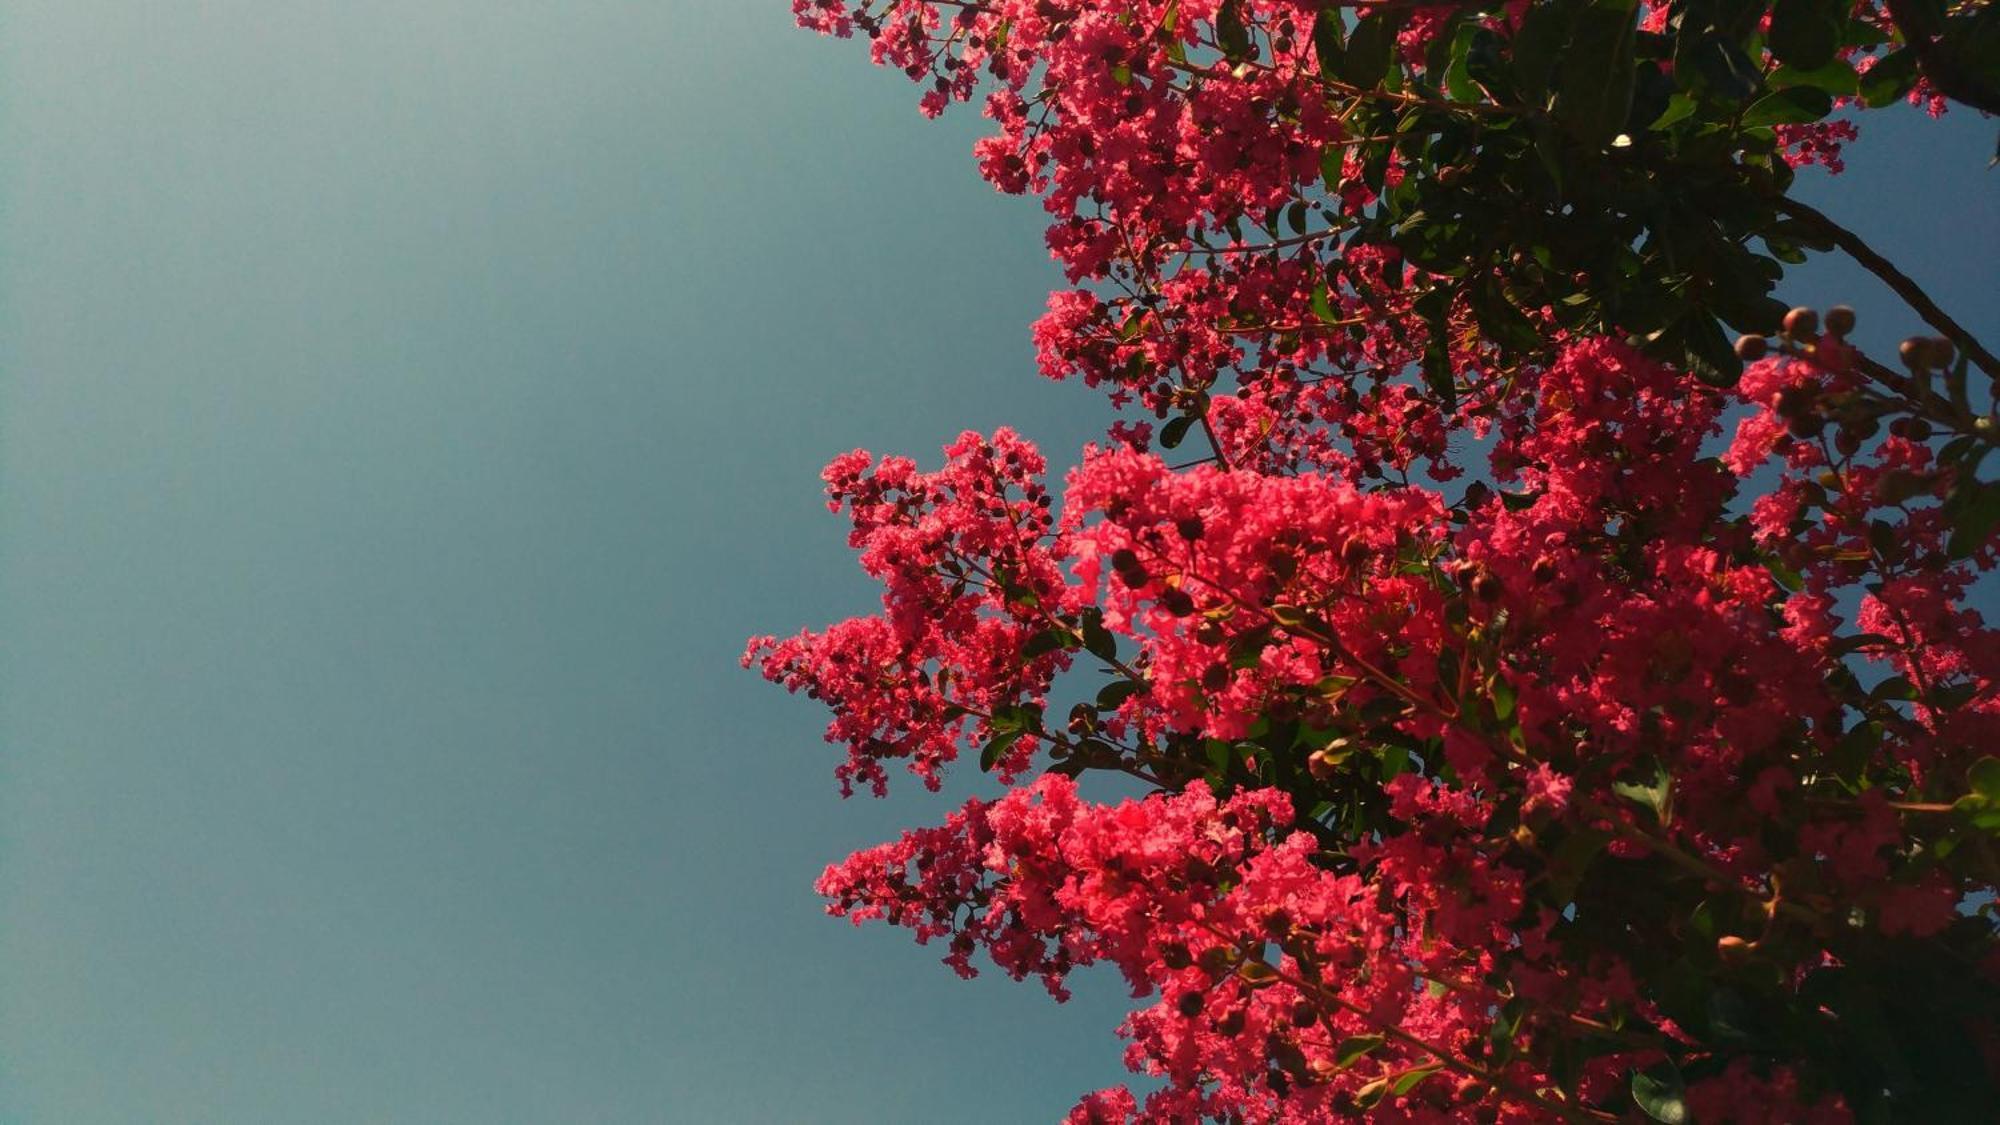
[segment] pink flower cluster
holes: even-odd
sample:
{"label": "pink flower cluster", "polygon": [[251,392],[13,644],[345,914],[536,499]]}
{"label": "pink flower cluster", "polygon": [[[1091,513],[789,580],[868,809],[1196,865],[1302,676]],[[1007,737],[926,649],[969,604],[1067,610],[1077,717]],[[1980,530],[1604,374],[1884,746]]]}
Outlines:
{"label": "pink flower cluster", "polygon": [[[817,634],[753,638],[742,660],[746,667],[757,663],[769,679],[827,704],[835,715],[825,737],[848,747],[849,757],[838,773],[845,793],[862,780],[879,795],[887,789],[883,761],[900,758],[934,791],[963,738],[988,739],[1024,707],[1039,710],[1052,677],[1069,662],[1060,649],[1030,654],[1025,648],[1044,618],[1070,594],[1046,538],[1052,526],[1051,497],[1039,482],[1046,465],[1034,447],[1004,429],[989,441],[969,432],[946,451],[950,463],[937,473],[920,473],[909,459],[889,457],[877,463],[860,450],[836,460],[824,471],[831,511],[848,510],[854,526],[849,539],[869,574],[885,583],[884,615],[852,619]],[[1031,739],[1006,759],[1009,773],[1026,765]]]}
{"label": "pink flower cluster", "polygon": [[[1839,943],[1776,910],[1851,904],[1885,937],[1937,935],[1988,883],[1948,877],[1920,860],[1924,834],[1892,809],[1890,792],[1962,773],[1992,742],[2000,645],[1962,596],[2000,542],[1959,563],[1905,568],[1860,555],[1889,473],[1919,471],[1922,447],[1893,434],[1840,463],[1843,483],[1814,519],[1732,515],[1743,477],[1782,446],[1795,474],[1826,462],[1768,424],[1779,395],[1843,378],[1792,359],[1756,367],[1740,393],[1758,406],[1724,462],[1705,455],[1724,397],[1617,342],[1574,344],[1503,412],[1490,456],[1496,480],[1454,503],[1418,488],[1363,491],[1335,476],[1199,467],[1178,471],[1126,447],[1093,453],[1072,473],[1057,517],[1034,477],[1042,460],[1011,434],[961,438],[938,473],[852,454],[828,469],[829,489],[853,514],[864,565],[888,585],[884,613],[784,642],[758,641],[767,675],[831,702],[852,775],[881,784],[880,760],[906,756],[931,784],[961,739],[992,740],[995,714],[1026,705],[1032,730],[999,759],[1010,775],[1029,768],[1032,746],[1149,779],[1161,795],[1113,806],[1090,804],[1056,773],[831,868],[820,885],[838,913],[908,926],[968,975],[980,949],[1011,976],[1040,975],[1056,993],[1073,967],[1111,960],[1152,1004],[1128,1021],[1132,1066],[1168,1082],[1141,1104],[1113,1091],[1086,1101],[1079,1120],[1126,1105],[1149,1119],[1307,1120],[1377,1105],[1414,1120],[1449,1120],[1471,1101],[1526,1119],[1550,1116],[1551,1051],[1581,1051],[1569,1097],[1610,1102],[1624,1072],[1694,1044],[1643,988],[1644,940],[1605,942],[1578,961],[1576,930],[1616,905],[1546,890],[1581,860],[1623,885],[1662,876],[1664,854],[1703,873],[1701,890],[1768,913],[1751,939],[1774,968],[1799,975],[1840,956]],[[1123,689],[1062,725],[1039,721],[1056,675],[1096,655]],[[1884,782],[1852,800],[1827,797],[1826,761],[1855,721],[1881,726],[1866,770]],[[1746,1072],[1740,1058],[1700,1090],[1791,1090],[1793,1113],[1837,1114],[1838,1095],[1805,1092],[1785,1068]],[[1851,661],[1879,663],[1923,686],[1901,707],[1855,692]],[[1843,588],[1887,575],[1855,615],[1869,642],[1853,646],[1831,616]],[[1909,551],[1937,546],[1932,511],[1900,496]],[[1364,836],[1344,833],[1340,803],[1373,803]],[[1504,1050],[1493,1047],[1497,1013],[1508,1012]],[[1771,564],[1803,574],[1793,591]]]}
{"label": "pink flower cluster", "polygon": [[[865,570],[884,585],[882,611],[793,637],[752,640],[744,664],[829,706],[841,785],[884,792],[895,760],[931,787],[969,750],[1010,789],[828,868],[818,885],[835,914],[907,927],[965,976],[982,960],[1061,996],[1074,969],[1108,961],[1142,1002],[1123,1026],[1129,1066],[1157,1082],[1086,1095],[1071,1121],[1613,1121],[1640,1109],[1703,1121],[1848,1121],[1917,1064],[1879,1061],[1882,1019],[1933,1029],[1963,1071],[2000,1083],[2000,950],[1979,909],[2000,887],[1981,786],[2000,782],[2000,635],[1970,604],[2000,558],[2000,519],[1969,519],[1967,505],[2000,504],[1948,444],[1993,440],[1951,402],[1884,371],[1833,331],[1801,330],[1725,392],[1615,340],[1566,335],[1553,308],[1516,308],[1520,329],[1550,343],[1529,362],[1481,337],[1465,301],[1423,309],[1422,275],[1389,246],[1338,240],[1400,173],[1355,168],[1309,39],[1319,0],[987,0],[983,2],[794,0],[800,23],[834,35],[867,32],[877,61],[927,83],[926,113],[969,98],[991,76],[980,168],[1003,191],[1041,194],[1053,218],[1048,245],[1071,279],[1033,330],[1043,373],[1093,384],[1153,421],[1123,421],[1053,490],[1041,454],[1012,432],[961,435],[936,471],[855,451],[824,474]],[[1852,129],[1837,122],[1779,132],[1792,161],[1835,165]],[[1448,6],[1420,4],[1396,44],[1419,67]],[[1103,804],[1074,779],[1097,770],[1144,781],[1145,798]],[[1160,454],[1198,426],[1211,455],[1176,467]],[[1526,5],[1508,4],[1481,26],[1511,35]],[[1252,245],[1240,224],[1278,229],[1281,214],[1296,234]],[[1450,387],[1410,372],[1442,353]],[[1224,51],[1232,24],[1250,28],[1252,50]]]}
{"label": "pink flower cluster", "polygon": [[[1049,775],[994,802],[973,802],[941,828],[917,831],[830,868],[819,884],[837,913],[909,924],[922,940],[948,939],[951,964],[970,976],[969,954],[980,948],[1014,978],[1039,974],[1058,997],[1071,969],[1105,960],[1119,967],[1137,996],[1155,1000],[1127,1021],[1132,1064],[1166,1081],[1144,1101],[1143,1115],[1159,1121],[1238,1116],[1275,1121],[1310,1121],[1386,1102],[1405,1120],[1444,1121],[1494,1083],[1533,1082],[1532,1067],[1467,1055],[1463,1028],[1513,999],[1478,981],[1481,966],[1450,955],[1438,934],[1489,941],[1508,931],[1520,894],[1490,887],[1476,903],[1439,901],[1411,878],[1422,863],[1456,864],[1449,848],[1406,846],[1372,864],[1376,878],[1328,869],[1315,860],[1320,845],[1311,833],[1293,829],[1290,803],[1273,790],[1247,791],[1220,801],[1201,784],[1176,794],[1106,806],[1082,801],[1069,779]],[[1479,816],[1410,777],[1398,792],[1405,816]],[[1131,1093],[1109,1090],[1086,1099],[1071,1120],[1122,1119],[1140,1110]],[[1520,1034],[1562,1034],[1551,1008]],[[1618,1059],[1605,1059],[1593,1068],[1610,1081]],[[1431,919],[1434,927],[1409,928],[1412,916]],[[1533,1119],[1516,1109],[1507,1120]]]}

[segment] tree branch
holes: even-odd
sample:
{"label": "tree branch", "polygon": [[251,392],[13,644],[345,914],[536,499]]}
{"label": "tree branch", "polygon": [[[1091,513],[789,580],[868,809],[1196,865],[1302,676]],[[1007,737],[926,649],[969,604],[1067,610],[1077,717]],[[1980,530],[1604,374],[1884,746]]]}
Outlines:
{"label": "tree branch", "polygon": [[2000,361],[1963,327],[1940,308],[1914,281],[1866,244],[1860,237],[1809,205],[1784,196],[1776,196],[1773,201],[1777,209],[1793,216],[1824,235],[1859,264],[1879,278],[1939,333],[1948,338],[1982,370],[1996,380],[2000,380]]}

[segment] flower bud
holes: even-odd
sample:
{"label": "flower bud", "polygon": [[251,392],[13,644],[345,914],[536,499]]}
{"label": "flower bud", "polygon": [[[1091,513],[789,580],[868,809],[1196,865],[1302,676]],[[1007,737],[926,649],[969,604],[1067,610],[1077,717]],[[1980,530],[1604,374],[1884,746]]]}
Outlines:
{"label": "flower bud", "polygon": [[1791,419],[1812,411],[1818,395],[1813,387],[1804,385],[1783,388],[1774,399],[1774,409],[1782,418]]}
{"label": "flower bud", "polygon": [[1200,681],[1203,689],[1212,694],[1227,690],[1233,679],[1233,672],[1227,664],[1217,663],[1204,670]]}
{"label": "flower bud", "polygon": [[1263,922],[1266,933],[1275,939],[1283,937],[1292,930],[1292,919],[1288,911],[1282,908],[1275,908],[1266,915]]}
{"label": "flower bud", "polygon": [[1739,337],[1735,344],[1735,354],[1745,362],[1754,362],[1763,358],[1768,353],[1768,341],[1765,337],[1756,335],[1744,335]]}
{"label": "flower bud", "polygon": [[1087,735],[1094,733],[1098,724],[1098,713],[1089,703],[1079,703],[1073,707],[1070,713],[1067,728],[1072,734]]}
{"label": "flower bud", "polygon": [[1812,308],[1802,306],[1791,309],[1783,319],[1783,331],[1786,337],[1795,341],[1808,341],[1818,336],[1819,314]]}
{"label": "flower bud", "polygon": [[1825,319],[1825,327],[1828,334],[1836,338],[1844,338],[1855,328],[1857,317],[1854,309],[1845,305],[1838,305],[1828,310]]}
{"label": "flower bud", "polygon": [[1928,420],[1918,417],[1910,417],[1903,420],[1906,425],[1902,436],[1907,439],[1916,442],[1928,441],[1933,435],[1933,427]]}
{"label": "flower bud", "polygon": [[1910,371],[1917,372],[1928,370],[1931,366],[1929,358],[1930,349],[1926,339],[1918,337],[1911,337],[1902,341],[1898,349],[1899,358]]}

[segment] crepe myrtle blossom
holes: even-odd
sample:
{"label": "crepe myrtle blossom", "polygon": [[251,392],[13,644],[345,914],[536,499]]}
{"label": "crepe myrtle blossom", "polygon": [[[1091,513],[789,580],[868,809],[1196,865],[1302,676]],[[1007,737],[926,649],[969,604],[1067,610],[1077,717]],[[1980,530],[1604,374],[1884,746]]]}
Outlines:
{"label": "crepe myrtle blossom", "polygon": [[[2000,485],[1978,475],[1999,428],[1966,387],[1992,358],[1912,284],[1893,287],[1944,336],[1914,336],[1894,358],[1859,350],[1850,308],[1766,317],[1764,290],[1717,274],[1674,283],[1674,320],[1647,319],[1635,281],[1557,267],[1573,207],[1519,220],[1545,240],[1438,251],[1414,213],[1452,214],[1460,181],[1516,176],[1495,134],[1549,127],[1547,161],[1589,160],[1615,180],[1690,115],[1721,112],[1738,146],[1716,157],[1765,197],[1806,164],[1837,171],[1853,122],[1815,118],[1816,95],[1782,93],[1832,76],[1840,106],[1967,95],[1964,76],[1916,69],[1950,29],[1916,41],[1889,4],[1783,5],[1328,4],[1315,0],[794,0],[799,23],[831,36],[867,35],[874,59],[922,83],[925,114],[978,98],[995,127],[973,156],[999,190],[1041,197],[1065,282],[1032,332],[1042,374],[1100,389],[1123,415],[1060,481],[1018,433],[962,433],[934,466],[855,450],[826,468],[827,499],[882,596],[879,612],[748,646],[743,663],[828,707],[839,785],[884,794],[899,766],[936,791],[952,769],[993,771],[1002,791],[828,867],[817,885],[834,915],[906,928],[964,977],[990,967],[1066,998],[1069,974],[1099,964],[1131,986],[1124,1062],[1146,1082],[1081,1094],[1069,1121],[1968,1121],[2000,1098],[2000,953],[1992,921],[2000,848],[2000,635],[1974,606],[2000,554]],[[1569,85],[1587,64],[1537,61],[1553,18],[1572,49],[1597,34],[1642,63],[1631,102],[1658,94],[1659,116],[1590,133]],[[1711,315],[1768,325],[1723,349],[1662,356],[1657,344]],[[1837,244],[1874,270],[1872,251],[1796,209],[1759,238]],[[1623,311],[1576,312],[1609,292]]]}

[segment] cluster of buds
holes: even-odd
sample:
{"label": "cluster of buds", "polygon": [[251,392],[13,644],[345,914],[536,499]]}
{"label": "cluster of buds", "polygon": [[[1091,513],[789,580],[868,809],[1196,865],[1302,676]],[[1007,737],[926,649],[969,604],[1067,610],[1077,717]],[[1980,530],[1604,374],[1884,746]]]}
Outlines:
{"label": "cluster of buds", "polygon": [[[1840,426],[1834,445],[1841,454],[1850,456],[1879,431],[1885,415],[1896,412],[1895,404],[1858,390],[1828,395],[1808,384],[1782,391],[1775,406],[1795,439],[1818,439],[1831,422]],[[1775,346],[1780,353],[1809,360],[1826,371],[1852,371],[1857,354],[1846,338],[1856,326],[1856,313],[1844,304],[1827,311],[1823,319],[1817,310],[1804,306],[1792,308],[1785,316]],[[1956,345],[1946,337],[1914,336],[1903,340],[1898,349],[1899,360],[1915,379],[1907,393],[1917,410],[1889,422],[1889,430],[1900,438],[1921,442],[1933,436],[1933,422],[1920,415],[1925,404],[1950,412],[1953,405],[1930,392],[1928,380],[1936,371],[1948,373],[1960,357]],[[1743,335],[1734,344],[1735,355],[1748,364],[1763,360],[1774,351],[1773,340],[1757,335]],[[2000,423],[1993,415],[1964,419],[1973,431],[1989,435],[2000,430]],[[1958,412],[1967,410],[1960,400]]]}
{"label": "cluster of buds", "polygon": [[1899,358],[1912,373],[1919,374],[1948,368],[1956,359],[1956,349],[1951,341],[1943,337],[1911,337],[1902,341],[1899,347]]}
{"label": "cluster of buds", "polygon": [[[1783,320],[1780,332],[1781,347],[1799,354],[1812,354],[1823,339],[1843,344],[1858,322],[1855,310],[1849,306],[1839,304],[1826,312],[1824,319],[1824,338],[1821,333],[1822,324],[1820,313],[1813,308],[1802,306],[1790,309]],[[1764,358],[1770,351],[1769,339],[1759,335],[1743,335],[1735,342],[1735,353],[1746,362],[1755,362]]]}
{"label": "cluster of buds", "polygon": [[1838,426],[1833,445],[1842,455],[1852,456],[1864,442],[1876,436],[1882,428],[1882,417],[1887,404],[1854,391],[1825,392],[1811,384],[1803,384],[1780,391],[1774,404],[1777,413],[1786,422],[1788,430],[1795,438],[1808,440],[1820,437],[1830,424]]}

